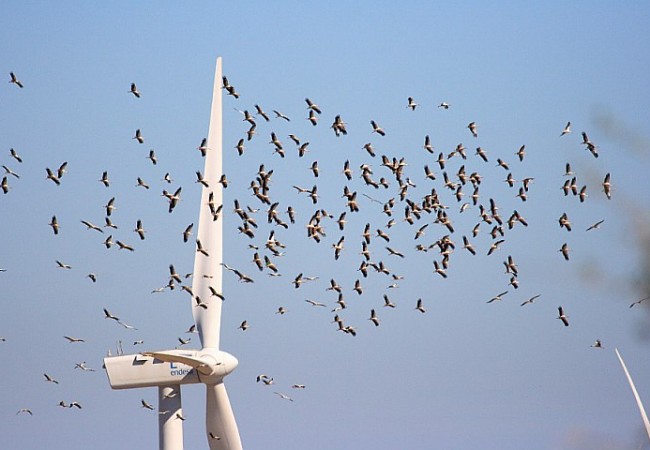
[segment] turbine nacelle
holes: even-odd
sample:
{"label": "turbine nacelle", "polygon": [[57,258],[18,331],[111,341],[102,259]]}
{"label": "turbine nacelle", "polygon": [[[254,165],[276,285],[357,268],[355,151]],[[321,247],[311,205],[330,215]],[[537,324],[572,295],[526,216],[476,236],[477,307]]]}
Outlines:
{"label": "turbine nacelle", "polygon": [[222,382],[223,378],[234,370],[238,364],[237,359],[229,353],[214,349],[207,348],[200,350],[170,350],[154,352],[144,352],[140,354],[124,355],[104,358],[104,363],[112,389],[124,389],[142,387],[155,387],[163,385],[203,383],[208,384],[216,384]]}

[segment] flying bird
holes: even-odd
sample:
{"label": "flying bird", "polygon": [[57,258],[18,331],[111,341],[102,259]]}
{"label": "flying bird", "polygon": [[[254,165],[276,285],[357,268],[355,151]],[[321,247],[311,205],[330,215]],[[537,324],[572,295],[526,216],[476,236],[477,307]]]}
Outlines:
{"label": "flying bird", "polygon": [[370,156],[375,157],[376,155],[371,143],[366,143],[363,147],[367,152]]}
{"label": "flying bird", "polygon": [[313,300],[307,299],[305,299],[305,301],[313,306],[318,307],[325,307],[327,306],[323,303],[318,302]]}
{"label": "flying bird", "polygon": [[598,153],[598,148],[594,143],[590,141],[586,133],[582,131],[583,143],[585,146],[586,144],[586,149],[590,151],[592,155],[596,158],[598,158],[599,154]]}
{"label": "flying bird", "polygon": [[290,121],[291,119],[282,113],[276,110],[273,110],[276,116],[276,118],[280,118],[286,120],[286,121]]}
{"label": "flying bird", "polygon": [[415,110],[418,105],[413,98],[414,97],[408,97],[407,102],[408,100],[408,103],[406,107],[411,109],[412,111],[416,111]]}
{"label": "flying bird", "polygon": [[179,187],[173,194],[169,194],[166,190],[163,190],[163,194],[162,195],[166,197],[168,199],[169,203],[169,208],[167,212],[172,213],[174,209],[177,205],[180,200],[180,196],[182,188],[183,187]]}
{"label": "flying bird", "polygon": [[470,122],[467,126],[467,127],[473,136],[474,137],[476,138],[478,136],[477,133],[477,127],[475,122]]}
{"label": "flying bird", "polygon": [[209,186],[207,182],[204,178],[201,172],[202,171],[196,171],[196,175],[197,179],[196,183],[199,183],[203,185],[204,187],[209,188]]}
{"label": "flying bird", "polygon": [[574,171],[573,173],[570,163],[566,162],[568,163],[565,163],[565,171],[564,176],[572,176],[574,175]]}
{"label": "flying bird", "polygon": [[362,295],[363,291],[363,288],[359,279],[358,278],[355,282],[353,290],[359,295]]}
{"label": "flying bird", "polygon": [[112,197],[107,203],[104,207],[106,210],[106,216],[111,216],[112,212],[117,208],[114,205],[115,201],[115,197]]}
{"label": "flying bird", "polygon": [[60,268],[67,269],[71,269],[71,266],[62,262],[58,260],[56,260],[57,266]]}
{"label": "flying bird", "polygon": [[586,185],[580,189],[578,196],[581,203],[585,201],[586,197],[588,197],[588,195],[586,191],[587,189]]}
{"label": "flying bird", "polygon": [[143,137],[140,129],[137,129],[133,138],[131,138],[137,140],[138,143],[143,144],[144,142],[144,137]]}
{"label": "flying bird", "polygon": [[500,301],[502,300],[502,296],[506,295],[508,292],[509,291],[504,291],[493,297],[489,300],[488,299],[487,303],[491,303],[495,301]]}
{"label": "flying bird", "polygon": [[636,301],[629,305],[629,308],[631,308],[637,305],[639,305],[645,301],[649,300],[650,298],[650,297],[646,297]]}
{"label": "flying bird", "polygon": [[568,318],[565,314],[561,305],[560,307],[559,305],[558,310],[559,314],[557,318],[557,319],[561,320],[564,325],[564,326],[568,327],[569,325]]}
{"label": "flying bird", "polygon": [[256,104],[253,106],[255,106],[257,113],[257,115],[259,115],[263,117],[266,122],[270,121],[269,116],[265,113],[260,105]]}
{"label": "flying bird", "polygon": [[521,304],[520,306],[525,306],[525,305],[534,303],[535,300],[541,296],[541,294],[538,294],[531,297],[522,303]]}
{"label": "flying bird", "polygon": [[510,170],[509,167],[509,166],[506,162],[499,158],[497,158],[497,166],[499,166],[505,169],[506,170]]}
{"label": "flying bird", "polygon": [[607,173],[602,184],[603,190],[603,191],[608,199],[611,199],[611,188],[610,177],[610,173]]}
{"label": "flying bird", "polygon": [[239,94],[235,90],[234,86],[229,83],[227,77],[223,76],[222,79],[223,83],[223,87],[227,92],[227,94],[232,96],[237,99],[239,98]]}
{"label": "flying bird", "polygon": [[247,139],[248,141],[252,140],[252,139],[255,134],[256,130],[256,125],[251,125],[251,126],[247,132],[246,131]]}
{"label": "flying bird", "polygon": [[23,88],[24,86],[20,80],[19,81],[14,73],[15,72],[10,72],[10,79],[9,83],[10,83],[14,84],[20,88]]}
{"label": "flying bird", "polygon": [[243,155],[244,151],[245,152],[244,140],[245,139],[241,138],[235,147],[237,149],[238,153],[239,156]]}
{"label": "flying bird", "polygon": [[102,183],[105,187],[109,187],[110,186],[110,182],[107,171],[103,171],[101,178],[98,181]]}
{"label": "flying bird", "polygon": [[157,158],[154,150],[153,149],[149,151],[149,153],[147,159],[150,159],[153,165],[156,165],[157,163]]}
{"label": "flying bird", "polygon": [[85,361],[77,363],[76,362],[74,369],[79,369],[83,371],[95,372],[96,370],[92,368],[87,367]]}
{"label": "flying bird", "polygon": [[571,133],[571,122],[569,121],[564,128],[560,136],[560,137],[565,135]]}
{"label": "flying bird", "polygon": [[180,276],[176,271],[173,264],[170,264],[169,266],[170,278],[178,283],[182,283],[182,280]]}
{"label": "flying bird", "polygon": [[133,252],[134,250],[135,249],[131,246],[119,240],[117,240],[116,243],[118,246],[120,250],[127,250]]}
{"label": "flying bird", "polygon": [[293,402],[294,400],[292,398],[285,394],[281,392],[275,392],[273,393],[277,395],[281,398],[285,400],[287,400]]}
{"label": "flying bird", "polygon": [[132,82],[130,86],[130,90],[128,92],[132,93],[136,98],[140,98],[141,97],[141,93],[138,90],[136,85],[137,84]]}
{"label": "flying bird", "polygon": [[110,218],[111,217],[105,217],[105,227],[107,228],[118,229],[118,226],[113,223]]}
{"label": "flying bird", "polygon": [[587,228],[586,231],[589,231],[600,228],[601,225],[604,221],[604,219],[598,221]]}
{"label": "flying bird", "polygon": [[378,318],[374,309],[371,309],[371,314],[369,319],[375,326],[379,326],[380,322],[380,319]]}
{"label": "flying bird", "polygon": [[49,179],[53,181],[57,186],[60,185],[60,177],[56,174],[49,168],[47,168],[45,169],[47,174],[46,179]]}
{"label": "flying bird", "polygon": [[310,169],[315,177],[317,178],[319,175],[319,171],[318,162],[316,161],[314,161],[310,167]]}
{"label": "flying bird", "polygon": [[151,410],[153,410],[155,409],[154,406],[153,406],[145,401],[143,398],[141,401],[141,407]]}
{"label": "flying bird", "polygon": [[469,240],[466,236],[463,236],[463,248],[469,251],[472,255],[476,255],[476,252]]}
{"label": "flying bird", "polygon": [[563,257],[568,261],[569,259],[569,255],[570,249],[567,244],[568,243],[564,243],[558,251],[562,253]]}
{"label": "flying bird", "polygon": [[566,213],[563,213],[561,217],[558,220],[560,227],[563,228],[563,227],[567,229],[567,231],[571,231],[571,223]]}
{"label": "flying bird", "polygon": [[502,239],[496,241],[491,244],[487,254],[488,256],[490,255],[499,248],[499,246],[506,241]]}
{"label": "flying bird", "polygon": [[526,153],[525,150],[525,145],[522,145],[519,149],[519,150],[514,154],[518,156],[520,162],[522,162]]}
{"label": "flying bird", "polygon": [[207,146],[207,138],[203,138],[200,144],[197,148],[201,153],[202,157],[205,157],[208,149],[209,149]]}
{"label": "flying bird", "polygon": [[142,187],[146,189],[149,189],[150,187],[142,178],[138,177],[137,178],[137,182],[136,187]]}
{"label": "flying bird", "polygon": [[104,316],[105,314],[105,319],[109,319],[114,320],[119,322],[120,319],[112,314],[105,308],[103,308]]}
{"label": "flying bird", "polygon": [[335,133],[335,134],[338,138],[341,134],[346,135],[347,135],[346,123],[343,121],[340,115],[336,115],[333,123],[331,127]]}
{"label": "flying bird", "polygon": [[193,223],[190,223],[185,229],[182,234],[183,236],[183,240],[184,242],[188,242],[190,236],[192,235]]}
{"label": "flying bird", "polygon": [[434,149],[431,143],[429,134],[428,136],[427,134],[425,137],[423,148],[428,152],[432,154],[434,153]]}
{"label": "flying bird", "polygon": [[321,110],[320,110],[319,106],[312,102],[309,98],[305,98],[305,102],[307,103],[309,109],[317,113],[317,114],[321,114]]}
{"label": "flying bird", "polygon": [[23,161],[14,148],[10,148],[10,154],[18,163],[22,163]]}
{"label": "flying bird", "polygon": [[384,294],[383,296],[384,302],[384,307],[395,308],[396,306],[390,299],[388,296],[389,295]]}
{"label": "flying bird", "polygon": [[332,249],[333,247],[334,249],[335,260],[338,260],[340,256],[341,251],[343,251],[344,247],[344,242],[345,236],[342,236],[337,243],[332,245]]}
{"label": "flying bird", "polygon": [[88,230],[93,230],[103,233],[103,230],[98,226],[90,222],[85,220],[81,220],[81,223],[85,225],[86,226]]}
{"label": "flying bird", "polygon": [[371,120],[371,124],[373,129],[373,133],[376,133],[382,136],[385,136],[386,133],[385,132],[374,120]]}
{"label": "flying bird", "polygon": [[391,255],[397,256],[401,258],[404,258],[405,256],[404,254],[390,247],[386,246],[385,248],[389,253]]}
{"label": "flying bird", "polygon": [[319,119],[316,113],[312,110],[309,111],[309,117],[308,115],[307,120],[309,120],[312,125],[312,126],[316,126],[318,122],[318,118]]}
{"label": "flying bird", "polygon": [[244,115],[244,119],[241,121],[245,121],[248,122],[252,125],[256,125],[256,123],[253,116],[246,110],[242,111],[238,110],[236,110]]}
{"label": "flying bird", "polygon": [[46,373],[44,373],[45,381],[54,383],[55,384],[59,384],[59,381],[58,381]]}
{"label": "flying bird", "polygon": [[5,165],[2,165],[3,169],[5,170],[5,174],[7,175],[11,175],[18,179],[20,178],[20,175],[15,172],[11,169]]}
{"label": "flying bird", "polygon": [[52,229],[54,234],[57,235],[58,235],[60,226],[56,217],[57,216],[52,216],[52,218],[49,224],[48,224]]}

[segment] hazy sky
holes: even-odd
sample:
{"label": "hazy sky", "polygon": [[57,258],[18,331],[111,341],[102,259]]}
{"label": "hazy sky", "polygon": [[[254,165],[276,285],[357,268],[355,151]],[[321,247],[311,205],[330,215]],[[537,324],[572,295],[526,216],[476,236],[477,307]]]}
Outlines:
{"label": "hazy sky", "polygon": [[[372,2],[190,2],[8,2],[3,2],[0,53],[0,163],[21,176],[6,175],[10,191],[0,195],[0,308],[1,364],[0,447],[20,449],[157,448],[157,413],[139,407],[141,398],[155,404],[156,389],[112,391],[101,367],[103,356],[121,340],[125,353],[173,348],[181,336],[198,349],[198,336],[184,333],[192,323],[189,297],[179,290],[150,293],[168,282],[170,263],[181,273],[191,272],[195,250],[180,234],[198,218],[200,191],[194,171],[204,169],[198,146],[207,133],[215,59],[223,56],[224,73],[242,96],[224,98],[224,169],[231,183],[224,192],[224,261],[254,278],[255,283],[241,284],[232,273],[225,273],[221,347],[239,358],[239,368],[225,380],[246,449],[611,449],[650,448],[634,401],[613,350],[618,346],[644,400],[650,403],[649,302],[629,308],[630,303],[647,296],[650,207],[648,108],[649,97],[648,2],[546,2],[538,5],[414,2],[407,6]],[[410,180],[407,198],[419,204],[434,187],[454,227],[453,234],[426,212],[409,226],[397,182],[381,156],[405,160],[403,181]],[[477,237],[471,231],[481,219],[468,181],[459,203],[444,183],[443,172],[457,185],[460,166],[482,175],[479,203],[487,208],[492,197],[504,222],[504,237],[491,238],[492,225],[482,221]],[[204,387],[183,387],[185,448],[207,448],[204,435]],[[266,222],[266,208],[248,189],[261,164],[273,172],[270,194],[285,222],[288,205],[296,210],[296,223],[286,229]],[[237,110],[253,111],[257,103],[271,115],[270,123],[258,116],[256,133],[241,157],[233,147],[249,127]],[[365,279],[359,270],[364,224],[371,223],[371,262],[382,262],[399,280],[371,269]],[[448,233],[455,246],[445,278],[434,272],[433,261],[442,262],[439,248],[416,251],[417,243],[429,247]],[[232,211],[234,199],[251,208],[258,227],[252,240],[237,231],[242,222]],[[326,290],[332,278],[342,286],[347,309],[336,312],[358,336],[338,332],[334,320],[337,294]],[[588,195],[584,202],[561,191],[567,161]],[[306,223],[318,208],[334,216],[321,219],[326,235],[319,244],[307,238]],[[279,266],[279,278],[257,270],[249,243]],[[104,226],[105,204],[114,196],[116,208],[111,217],[119,229],[87,230],[81,219]],[[335,221],[346,208],[345,186],[356,193],[360,212],[349,212],[342,232]],[[171,215],[161,192],[183,186],[181,202]],[[264,246],[271,229],[286,247],[284,256],[273,256]],[[389,188],[367,186],[361,177],[360,165],[370,165],[374,181],[385,177]],[[317,127],[308,123],[307,96],[323,109]],[[441,151],[446,157],[462,142],[468,158],[450,157],[443,171],[436,160]],[[46,179],[46,168],[56,168],[68,162],[60,187]],[[513,288],[503,263],[510,255],[517,265],[519,288]],[[109,234],[135,248],[134,253],[102,245]],[[130,331],[103,317],[103,307],[139,329]],[[348,135],[336,137],[330,126],[338,114],[347,125]],[[299,273],[320,278],[295,289],[291,282]],[[318,205],[292,187],[318,188]],[[272,151],[271,131],[283,142],[286,158]],[[524,178],[533,178],[525,203],[517,194]],[[509,229],[505,222],[516,209],[526,221]],[[301,159],[289,134],[310,145]],[[595,159],[582,143],[583,130],[598,149]],[[601,191],[605,174],[611,173],[612,200]],[[272,387],[254,381],[261,372],[275,378]],[[140,218],[147,232],[143,241],[132,231]],[[332,246],[344,235],[344,249],[337,261]],[[82,403],[82,410],[57,407],[59,401]],[[570,232],[557,225],[564,212],[573,226]],[[354,179],[347,181],[341,170],[349,159]],[[61,227],[56,237],[48,224],[55,214]],[[476,256],[463,249],[463,235],[471,240]],[[562,305],[571,326],[555,319]],[[128,92],[132,81],[143,94],[139,100]],[[371,119],[386,131],[386,137],[372,132]],[[368,320],[372,308],[381,321],[377,328]],[[83,338],[86,343],[69,344],[63,335]],[[372,158],[362,147],[371,142],[378,156]],[[155,167],[146,157],[152,148],[159,157]],[[568,262],[558,250],[565,242],[570,249]],[[98,182],[104,170],[109,173],[110,187]],[[424,165],[431,167],[437,179],[425,179]],[[376,235],[377,228],[390,234],[389,244]],[[274,118],[273,109],[288,115],[290,122]],[[82,360],[97,372],[74,369]],[[487,152],[488,163],[474,153],[479,146]],[[8,83],[13,71],[25,88]],[[309,169],[315,160],[321,169],[317,179]],[[352,290],[357,278],[364,288],[362,296]],[[382,205],[395,198],[390,218]],[[419,104],[414,111],[406,107],[409,95]],[[428,134],[435,154],[422,148]],[[304,299],[320,301],[327,307],[311,307]],[[23,158],[21,164],[8,153],[11,147]],[[243,319],[251,326],[246,332],[236,329]],[[141,128],[144,145],[131,138]],[[427,313],[413,309],[421,297]],[[417,230],[428,223],[424,236],[414,239]],[[488,257],[491,243],[505,241]],[[273,392],[289,394],[295,401],[283,400]],[[384,294],[397,306],[384,308]],[[151,188],[135,187],[140,176]],[[404,254],[404,258],[389,254],[387,246]],[[572,133],[559,136],[569,120]],[[509,172],[516,181],[512,188],[505,181]],[[524,161],[514,154],[524,144]],[[475,121],[478,138],[467,129]],[[486,302],[506,290],[501,301]],[[29,407],[34,416],[15,412]],[[519,305],[539,294],[534,304]],[[604,349],[590,347],[599,338]],[[60,383],[46,382],[44,372]],[[599,229],[585,230],[602,219]],[[73,267],[58,269],[57,260]]]}

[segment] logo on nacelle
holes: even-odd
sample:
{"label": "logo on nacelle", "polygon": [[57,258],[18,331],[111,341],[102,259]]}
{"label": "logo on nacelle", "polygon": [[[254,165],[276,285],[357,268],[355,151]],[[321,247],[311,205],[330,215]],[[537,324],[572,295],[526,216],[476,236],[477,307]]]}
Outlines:
{"label": "logo on nacelle", "polygon": [[192,372],[194,370],[191,368],[181,368],[177,367],[176,363],[170,362],[170,375],[173,376],[183,376]]}

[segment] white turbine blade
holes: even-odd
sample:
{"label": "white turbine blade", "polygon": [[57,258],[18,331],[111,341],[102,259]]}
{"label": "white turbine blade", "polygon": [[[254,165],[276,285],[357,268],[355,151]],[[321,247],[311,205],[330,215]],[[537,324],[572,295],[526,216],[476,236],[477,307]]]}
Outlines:
{"label": "white turbine blade", "polygon": [[617,349],[615,349],[616,353],[625,373],[629,383],[632,390],[644,424],[649,439],[650,441],[650,422],[647,415],[639,395],[636,389],[633,381],[620,354]]}
{"label": "white turbine blade", "polygon": [[146,352],[141,355],[146,356],[153,357],[161,361],[173,363],[181,363],[196,369],[201,373],[206,374],[210,374],[212,370],[211,366],[215,363],[214,359],[204,357],[200,357],[181,355],[174,352]]}
{"label": "white turbine blade", "polygon": [[218,206],[223,204],[222,186],[219,182],[222,173],[222,92],[221,85],[222,75],[221,58],[217,58],[211,112],[207,142],[207,149],[205,158],[204,179],[209,187],[202,187],[202,191],[197,236],[208,256],[196,251],[194,267],[192,290],[194,296],[198,296],[207,308],[197,307],[192,299],[193,315],[203,348],[219,348],[220,328],[222,300],[215,296],[211,295],[210,286],[218,292],[222,292],[222,218],[214,220],[208,204],[209,196],[212,191],[214,204]]}
{"label": "white turbine blade", "polygon": [[238,450],[242,449],[241,441],[238,429],[230,402],[223,382],[215,385],[206,385],[206,432],[208,439],[210,450]]}

